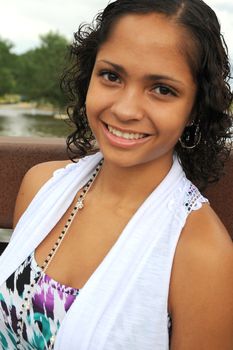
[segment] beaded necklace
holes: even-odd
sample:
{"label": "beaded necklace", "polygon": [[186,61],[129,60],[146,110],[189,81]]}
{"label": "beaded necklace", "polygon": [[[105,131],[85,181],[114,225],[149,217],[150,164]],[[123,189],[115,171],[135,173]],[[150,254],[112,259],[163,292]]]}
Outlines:
{"label": "beaded necklace", "polygon": [[[24,321],[23,320],[23,315],[26,317],[30,309],[31,304],[30,299],[31,294],[34,287],[39,281],[42,276],[42,272],[45,272],[49,266],[67,233],[71,224],[79,210],[84,207],[84,200],[99,172],[103,163],[103,158],[97,166],[90,179],[86,184],[78,198],[76,203],[69,217],[58,238],[48,255],[44,261],[41,267],[40,265],[41,270],[37,272],[33,280],[30,285],[30,289],[27,292],[26,297],[24,297],[21,311],[19,312],[20,318],[17,324],[17,343],[16,341],[17,350],[21,350],[21,342],[23,330]],[[52,349],[55,341],[55,337],[53,335],[50,340],[50,344],[48,349]]]}

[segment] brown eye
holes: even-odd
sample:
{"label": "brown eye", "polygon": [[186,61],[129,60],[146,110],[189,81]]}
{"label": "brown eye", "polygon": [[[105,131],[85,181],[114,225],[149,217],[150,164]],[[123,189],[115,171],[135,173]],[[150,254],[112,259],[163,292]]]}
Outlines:
{"label": "brown eye", "polygon": [[157,85],[154,89],[154,91],[158,94],[166,96],[167,95],[171,95],[175,96],[176,95],[172,89],[166,86],[162,85],[158,86]]}
{"label": "brown eye", "polygon": [[163,86],[158,89],[160,89],[160,93],[164,95],[166,95],[170,94],[171,91],[169,91],[171,90],[166,87]]}
{"label": "brown eye", "polygon": [[108,71],[103,71],[99,74],[106,80],[112,82],[119,82],[119,78],[114,72]]}

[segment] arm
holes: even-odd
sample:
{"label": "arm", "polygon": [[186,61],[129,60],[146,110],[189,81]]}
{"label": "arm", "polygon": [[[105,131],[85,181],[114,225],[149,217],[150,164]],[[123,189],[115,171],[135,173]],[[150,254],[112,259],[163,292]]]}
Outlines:
{"label": "arm", "polygon": [[47,180],[52,177],[54,171],[67,165],[71,161],[53,161],[51,162],[41,163],[36,165],[30,169],[28,171],[25,175],[23,179],[17,196],[14,213],[13,222],[13,227],[15,227],[18,221],[23,213],[27,208],[30,203],[36,194],[43,185]]}
{"label": "arm", "polygon": [[201,209],[195,212],[191,213],[189,218],[180,238],[175,255],[171,280],[169,301],[173,322],[171,345],[171,350],[233,350],[233,247],[231,239],[223,226],[211,208],[207,205],[203,205]]}

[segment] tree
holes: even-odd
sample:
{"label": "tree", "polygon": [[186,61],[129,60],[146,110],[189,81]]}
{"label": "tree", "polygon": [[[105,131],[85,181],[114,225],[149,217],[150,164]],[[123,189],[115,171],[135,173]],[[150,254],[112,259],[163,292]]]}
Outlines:
{"label": "tree", "polygon": [[18,81],[18,89],[20,93],[26,96],[30,99],[47,101],[54,104],[63,105],[64,103],[64,97],[60,90],[59,81],[65,62],[65,58],[68,42],[64,37],[56,33],[49,32],[48,34],[41,36],[41,43],[39,47],[33,50],[27,52],[20,57],[18,67],[20,67]]}
{"label": "tree", "polygon": [[19,55],[13,54],[11,51],[13,46],[8,40],[0,40],[0,95],[8,93],[15,93],[23,96],[30,100],[41,101],[63,106],[65,102],[65,98],[60,89],[59,80],[65,64],[65,59],[68,43],[65,37],[57,33],[50,32],[40,37],[40,44],[37,48],[30,50],[23,54]]}
{"label": "tree", "polygon": [[13,45],[10,41],[0,38],[0,95],[4,95],[4,94],[13,92],[16,83],[13,71],[13,68],[16,62],[16,55],[11,52]]}

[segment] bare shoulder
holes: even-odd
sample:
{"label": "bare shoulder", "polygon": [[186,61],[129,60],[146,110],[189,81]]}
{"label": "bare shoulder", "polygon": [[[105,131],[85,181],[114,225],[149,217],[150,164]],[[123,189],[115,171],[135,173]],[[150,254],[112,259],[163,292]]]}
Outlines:
{"label": "bare shoulder", "polygon": [[52,161],[38,164],[29,169],[25,175],[23,179],[17,196],[14,214],[13,224],[15,226],[23,212],[25,211],[27,207],[41,187],[51,178],[55,170],[62,168],[72,162],[68,160],[62,161]]}
{"label": "bare shoulder", "polygon": [[233,298],[232,294],[233,286],[233,246],[231,238],[223,225],[215,213],[207,203],[202,208],[191,213],[181,234],[177,247],[174,259],[171,279],[169,301],[169,306],[173,321],[172,344],[171,350],[180,350],[209,349],[216,350],[220,349],[229,350],[233,349]]}

